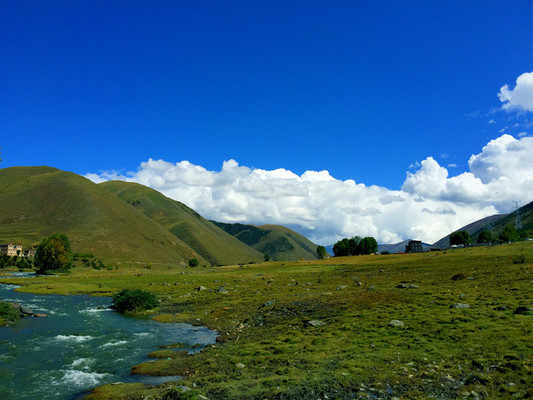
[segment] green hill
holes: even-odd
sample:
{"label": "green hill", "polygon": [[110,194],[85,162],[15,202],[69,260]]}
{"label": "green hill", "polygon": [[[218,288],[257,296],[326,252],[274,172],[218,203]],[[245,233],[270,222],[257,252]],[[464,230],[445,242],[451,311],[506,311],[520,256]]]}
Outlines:
{"label": "green hill", "polygon": [[[464,230],[468,232],[471,237],[477,232],[481,231],[488,226],[495,223],[507,215],[493,215],[479,220],[471,223],[461,228],[456,230],[457,231]],[[450,237],[451,233],[442,238],[433,244],[433,247],[438,248],[444,249],[450,247]]]}
{"label": "green hill", "polygon": [[244,243],[250,246],[264,254],[269,255],[272,260],[283,261],[305,259],[309,260],[317,259],[316,248],[318,246],[303,236],[288,228],[278,225],[266,225],[258,226],[239,224],[232,224],[213,222],[218,226]]}
{"label": "green hill", "polygon": [[[491,228],[493,234],[497,237],[499,236],[507,225],[515,226],[516,218],[516,211],[506,215],[502,215],[498,220],[493,222],[489,228]],[[533,202],[530,203],[519,208],[520,218],[522,225],[522,230],[528,231],[531,235],[533,232]],[[487,225],[481,227],[472,233],[471,235],[474,240],[477,240],[477,237],[482,230],[487,229]]]}
{"label": "green hill", "polygon": [[166,228],[173,234],[191,247],[211,263],[217,265],[224,265],[258,261],[262,261],[264,257],[261,253],[240,241],[180,202],[170,199],[157,191],[139,184],[119,181],[108,181],[98,185],[114,194]]}
{"label": "green hill", "polygon": [[[456,230],[456,231],[463,230],[467,231],[475,243],[480,232],[487,229],[491,231],[495,237],[499,236],[508,224],[515,226],[516,218],[516,211],[509,214],[505,214],[490,216],[474,222]],[[533,233],[533,202],[532,202],[519,208],[520,218],[522,223],[523,229],[531,234]],[[450,235],[448,235],[436,242],[433,246],[441,248],[449,247],[449,239]]]}
{"label": "green hill", "polygon": [[48,167],[13,167],[0,170],[0,243],[21,243],[26,248],[39,243],[44,237],[56,232],[66,234],[70,239],[73,251],[91,253],[104,260],[117,261],[176,263],[186,262],[194,256],[202,263],[209,264],[206,260],[162,226],[133,207],[125,207],[124,202],[102,187],[76,174]]}

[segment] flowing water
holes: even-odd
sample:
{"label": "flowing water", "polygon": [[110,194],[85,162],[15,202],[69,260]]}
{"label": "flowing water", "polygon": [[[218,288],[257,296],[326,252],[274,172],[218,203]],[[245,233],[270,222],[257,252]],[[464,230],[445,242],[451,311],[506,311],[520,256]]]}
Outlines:
{"label": "flowing water", "polygon": [[145,356],[163,345],[181,342],[185,351],[197,351],[199,346],[215,343],[216,333],[204,327],[195,327],[189,324],[159,323],[149,318],[126,317],[108,309],[98,309],[99,306],[109,306],[112,300],[108,297],[38,295],[14,292],[16,286],[0,284],[0,299],[9,302],[17,302],[30,308],[35,312],[48,314],[45,318],[24,318],[10,327],[0,327],[0,399],[77,399],[93,387],[112,382],[140,382],[155,384],[180,378],[176,377],[156,378],[130,374],[131,366],[149,359]]}

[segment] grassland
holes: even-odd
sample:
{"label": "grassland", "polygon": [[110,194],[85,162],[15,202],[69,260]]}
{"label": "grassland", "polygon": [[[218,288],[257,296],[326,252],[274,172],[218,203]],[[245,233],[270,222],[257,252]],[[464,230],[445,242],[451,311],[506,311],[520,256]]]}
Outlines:
{"label": "grassland", "polygon": [[[133,366],[133,372],[156,375],[182,375],[186,378],[178,383],[192,389],[174,398],[247,399],[380,399],[531,398],[533,394],[532,361],[533,355],[532,314],[526,307],[533,307],[532,242],[523,242],[508,245],[406,255],[364,256],[300,262],[277,262],[216,268],[120,269],[116,271],[77,269],[69,276],[37,278],[18,290],[39,293],[87,293],[107,295],[126,287],[146,289],[157,293],[163,303],[154,313],[155,319],[205,325],[220,332],[218,343],[194,355],[185,354],[177,347],[165,348],[151,354],[155,361]],[[136,384],[107,385],[93,390],[90,399],[114,399],[159,398],[173,383],[153,387]],[[8,279],[10,283],[27,284],[23,279]],[[228,293],[216,292],[222,286]]]}

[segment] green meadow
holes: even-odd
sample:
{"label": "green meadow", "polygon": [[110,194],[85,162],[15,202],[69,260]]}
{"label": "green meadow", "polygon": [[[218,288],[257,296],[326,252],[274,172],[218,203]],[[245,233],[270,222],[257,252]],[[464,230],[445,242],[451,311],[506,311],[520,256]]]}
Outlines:
{"label": "green meadow", "polygon": [[124,288],[145,289],[158,295],[161,305],[150,312],[158,321],[185,322],[206,326],[220,333],[217,343],[191,356],[180,350],[180,343],[164,347],[150,355],[152,361],[131,367],[133,373],[161,376],[183,375],[182,381],[154,386],[138,384],[111,384],[94,389],[88,399],[182,399],[382,399],[531,398],[533,394],[533,322],[533,274],[533,245],[530,241],[513,244],[404,255],[359,256],[310,261],[246,264],[214,268],[208,267],[187,268],[172,266],[154,268],[122,265],[116,270],[94,270],[77,266],[69,275],[28,280],[9,278],[2,282],[26,285],[16,290],[38,293],[111,295]]}

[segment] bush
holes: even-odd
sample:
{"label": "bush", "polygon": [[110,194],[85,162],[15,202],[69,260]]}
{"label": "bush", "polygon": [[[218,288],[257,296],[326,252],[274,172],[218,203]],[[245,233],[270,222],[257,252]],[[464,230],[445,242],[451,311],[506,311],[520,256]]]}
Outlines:
{"label": "bush", "polygon": [[512,261],[513,264],[524,264],[525,262],[525,256],[523,255],[515,255],[517,256],[513,256]]}
{"label": "bush", "polygon": [[111,307],[121,313],[130,312],[128,311],[135,312],[155,308],[158,304],[158,300],[155,294],[139,289],[125,289],[120,292],[113,295],[113,303]]}
{"label": "bush", "polygon": [[195,258],[193,258],[188,261],[189,268],[190,267],[197,267],[199,265],[199,261]]}
{"label": "bush", "polygon": [[20,314],[18,310],[13,307],[8,303],[1,301],[0,302],[0,320],[4,320],[10,323],[17,321],[20,317]]}

